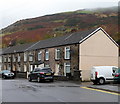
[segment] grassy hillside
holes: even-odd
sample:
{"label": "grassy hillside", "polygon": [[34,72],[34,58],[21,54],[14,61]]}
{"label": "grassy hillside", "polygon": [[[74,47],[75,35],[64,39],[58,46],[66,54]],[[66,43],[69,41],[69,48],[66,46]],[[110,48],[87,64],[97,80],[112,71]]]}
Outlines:
{"label": "grassy hillside", "polygon": [[118,22],[118,12],[117,7],[113,7],[109,8],[104,8],[90,9],[86,9],[68,12],[61,13],[49,15],[44,16],[35,18],[27,19],[18,21],[11,25],[1,30],[2,32],[1,36],[3,41],[3,45],[1,46],[5,47],[11,44],[14,45],[27,43],[45,39],[47,38],[51,38],[55,36],[59,36],[73,32],[86,30],[97,27],[101,27],[107,31],[107,32],[116,42],[120,43],[120,34],[118,30],[118,25],[120,25]]}

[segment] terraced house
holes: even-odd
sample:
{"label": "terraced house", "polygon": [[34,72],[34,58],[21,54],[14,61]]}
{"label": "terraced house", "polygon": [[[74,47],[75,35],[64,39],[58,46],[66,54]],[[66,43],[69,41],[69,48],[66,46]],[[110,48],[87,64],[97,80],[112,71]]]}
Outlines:
{"label": "terraced house", "polygon": [[32,71],[35,67],[41,67],[45,66],[47,67],[51,67],[56,76],[74,76],[74,71],[77,70],[81,70],[81,77],[83,81],[90,80],[90,73],[92,66],[118,66],[118,63],[119,47],[117,43],[101,28],[96,28],[98,29],[92,29],[87,31],[72,33],[71,34],[58,37],[50,38],[52,39],[43,40],[33,43],[26,44],[17,46],[9,47],[5,49],[3,49],[2,58],[3,60],[2,69],[6,69],[14,71],[28,72]]}

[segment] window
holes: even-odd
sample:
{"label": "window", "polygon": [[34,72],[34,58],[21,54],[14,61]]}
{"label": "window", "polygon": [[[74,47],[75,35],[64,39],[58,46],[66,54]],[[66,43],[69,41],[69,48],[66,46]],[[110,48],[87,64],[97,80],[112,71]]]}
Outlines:
{"label": "window", "polygon": [[45,64],[45,67],[50,67],[50,65],[49,64]]}
{"label": "window", "polygon": [[66,76],[66,74],[70,73],[70,63],[68,62],[69,63],[64,63],[64,76]]}
{"label": "window", "polygon": [[13,62],[16,62],[15,55],[13,55]]}
{"label": "window", "polygon": [[27,61],[27,53],[24,53],[24,61]]}
{"label": "window", "polygon": [[45,60],[49,60],[49,51],[47,49],[45,52]]}
{"label": "window", "polygon": [[21,67],[20,64],[18,64],[17,69],[17,71],[21,71]]}
{"label": "window", "polygon": [[12,65],[8,64],[8,70],[11,70],[11,66]]}
{"label": "window", "polygon": [[20,54],[18,54],[18,62],[20,62]]}
{"label": "window", "polygon": [[38,54],[38,60],[39,62],[42,58],[42,52],[41,50]]}
{"label": "window", "polygon": [[69,47],[65,47],[65,59],[70,59],[70,47],[68,46]]}
{"label": "window", "polygon": [[7,62],[7,58],[5,56],[4,58],[4,62]]}
{"label": "window", "polygon": [[11,60],[11,56],[9,54],[8,58],[8,62],[12,61]]}
{"label": "window", "polygon": [[56,49],[55,52],[55,59],[58,60],[60,59],[60,49]]}
{"label": "window", "polygon": [[33,61],[33,54],[31,53],[29,53],[29,61]]}

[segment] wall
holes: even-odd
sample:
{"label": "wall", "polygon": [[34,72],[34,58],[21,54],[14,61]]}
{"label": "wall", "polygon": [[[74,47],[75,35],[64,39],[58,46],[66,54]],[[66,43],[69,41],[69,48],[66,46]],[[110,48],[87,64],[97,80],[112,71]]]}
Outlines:
{"label": "wall", "polygon": [[80,53],[79,60],[80,65],[79,63],[79,69],[82,70],[82,78],[83,82],[85,80],[90,80],[90,76],[91,68],[94,66],[118,66],[118,47],[104,34],[101,30],[99,31],[89,38],[79,45],[80,50],[79,53]]}
{"label": "wall", "polygon": [[118,67],[120,67],[120,57],[119,55],[118,62]]}

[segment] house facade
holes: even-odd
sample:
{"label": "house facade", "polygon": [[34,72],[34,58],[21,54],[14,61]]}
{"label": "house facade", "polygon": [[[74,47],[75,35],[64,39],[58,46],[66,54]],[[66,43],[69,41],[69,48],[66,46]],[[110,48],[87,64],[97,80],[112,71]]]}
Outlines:
{"label": "house facade", "polygon": [[74,74],[75,70],[82,71],[81,73],[81,77],[83,81],[87,81],[90,80],[90,76],[91,68],[94,66],[118,66],[119,47],[117,43],[101,28],[96,28],[98,29],[94,29],[86,31],[74,33],[68,35],[57,37],[50,39],[39,41],[35,43],[26,44],[17,46],[10,47],[4,51],[3,50],[2,56],[2,60],[3,64],[2,65],[2,69],[6,69],[14,71],[28,72],[32,71],[35,67],[51,67],[52,71],[54,72],[56,76],[74,76]]}

